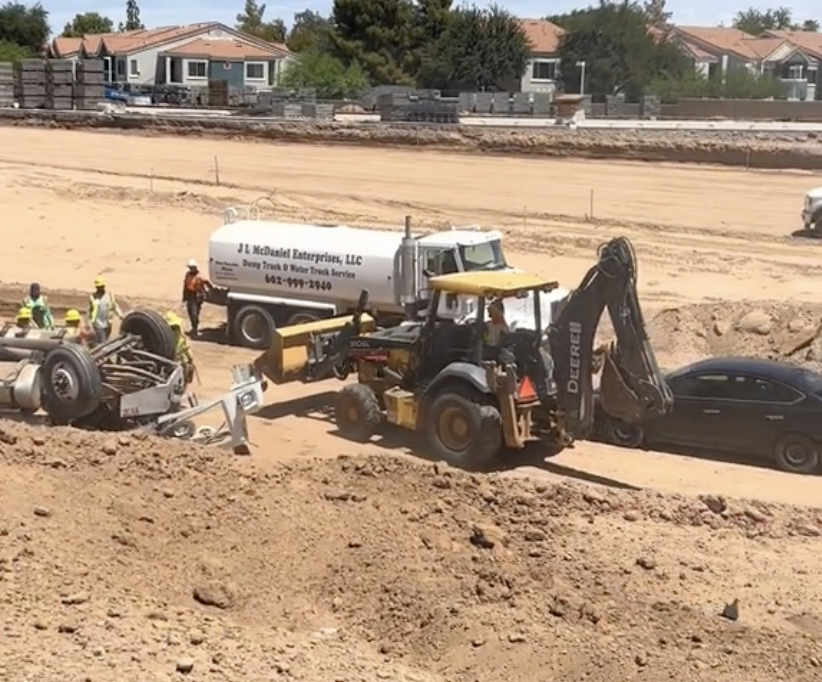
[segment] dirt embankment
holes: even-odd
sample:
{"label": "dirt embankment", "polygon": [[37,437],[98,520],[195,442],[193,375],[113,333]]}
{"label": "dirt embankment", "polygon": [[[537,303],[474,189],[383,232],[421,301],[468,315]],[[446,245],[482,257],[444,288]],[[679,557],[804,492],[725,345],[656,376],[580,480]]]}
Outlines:
{"label": "dirt embankment", "polygon": [[468,475],[445,467],[386,456],[286,463],[265,474],[223,452],[130,435],[117,437],[3,422],[0,429],[0,595],[3,604],[0,670],[10,679],[150,679],[251,680],[454,682],[516,678],[525,682],[627,679],[736,682],[807,681],[817,679],[822,665],[822,590],[814,579],[822,522],[818,511],[712,497],[694,498]]}
{"label": "dirt embankment", "polygon": [[402,124],[319,122],[291,122],[223,117],[159,116],[81,112],[28,111],[11,109],[0,112],[0,125],[85,129],[123,133],[204,136],[250,140],[312,144],[351,144],[365,146],[395,146],[481,153],[498,153],[542,156],[714,164],[774,169],[787,168],[817,170],[821,165],[822,147],[815,133],[778,133],[717,131],[603,130],[552,128],[536,130]]}

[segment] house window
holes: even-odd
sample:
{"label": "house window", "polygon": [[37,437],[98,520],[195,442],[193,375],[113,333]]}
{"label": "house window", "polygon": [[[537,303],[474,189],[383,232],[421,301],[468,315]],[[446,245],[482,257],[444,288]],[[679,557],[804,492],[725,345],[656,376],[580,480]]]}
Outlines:
{"label": "house window", "polygon": [[187,76],[191,79],[203,79],[207,78],[207,69],[208,63],[205,61],[197,61],[189,60],[187,63]]}
{"label": "house window", "polygon": [[130,59],[129,64],[129,75],[133,77],[139,76],[140,74],[139,68],[139,64],[137,59]]}
{"label": "house window", "polygon": [[249,62],[245,64],[245,80],[265,80],[265,64],[260,62]]}
{"label": "house window", "polygon": [[116,77],[121,77],[125,76],[125,60],[120,58],[115,59]]}
{"label": "house window", "polygon": [[531,81],[552,81],[557,79],[558,71],[558,60],[535,60],[532,64],[532,72]]}

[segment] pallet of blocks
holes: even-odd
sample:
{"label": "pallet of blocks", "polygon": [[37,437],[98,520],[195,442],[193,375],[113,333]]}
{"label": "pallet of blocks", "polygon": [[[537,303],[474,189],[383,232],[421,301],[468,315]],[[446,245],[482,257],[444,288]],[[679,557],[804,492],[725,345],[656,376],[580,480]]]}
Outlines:
{"label": "pallet of blocks", "polygon": [[25,109],[45,109],[47,104],[46,91],[46,74],[45,59],[25,59],[15,64],[15,77],[19,100],[19,107]]}
{"label": "pallet of blocks", "polygon": [[10,62],[0,62],[0,108],[10,108],[14,107],[15,99],[15,81],[13,64]]}
{"label": "pallet of blocks", "polygon": [[66,59],[51,59],[46,62],[46,99],[47,108],[57,110],[73,110],[74,85],[74,61]]}
{"label": "pallet of blocks", "polygon": [[229,104],[229,89],[227,81],[223,80],[208,80],[208,107],[228,108]]}
{"label": "pallet of blocks", "polygon": [[101,103],[105,102],[105,93],[103,61],[99,59],[89,59],[85,60],[77,60],[75,68],[75,75],[73,95],[74,99],[74,107],[78,110],[97,110]]}

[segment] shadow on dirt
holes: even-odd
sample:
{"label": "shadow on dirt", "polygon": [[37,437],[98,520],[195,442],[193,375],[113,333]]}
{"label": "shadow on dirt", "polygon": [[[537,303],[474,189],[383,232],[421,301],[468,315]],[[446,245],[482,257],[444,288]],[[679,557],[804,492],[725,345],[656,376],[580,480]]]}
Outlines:
{"label": "shadow on dirt", "polygon": [[793,232],[789,235],[793,238],[814,240],[817,241],[822,239],[822,232],[816,230],[808,229],[801,229]]}
{"label": "shadow on dirt", "polygon": [[[641,489],[625,482],[553,462],[549,459],[559,451],[548,451],[543,447],[536,449],[529,448],[521,452],[506,450],[493,467],[480,469],[463,466],[458,468],[474,473],[502,473],[526,467],[532,467],[555,475],[613,488],[636,490]],[[344,436],[333,426],[334,401],[337,391],[326,391],[322,393],[267,405],[253,416],[271,421],[290,416],[318,421],[332,425],[331,434],[345,440]],[[440,461],[428,453],[423,435],[384,423],[382,430],[368,441],[370,445],[405,454],[430,462]]]}

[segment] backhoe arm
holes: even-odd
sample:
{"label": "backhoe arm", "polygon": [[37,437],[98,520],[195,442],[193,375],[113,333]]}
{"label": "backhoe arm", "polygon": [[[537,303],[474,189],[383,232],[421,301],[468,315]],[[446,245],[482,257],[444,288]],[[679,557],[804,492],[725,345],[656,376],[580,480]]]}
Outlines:
{"label": "backhoe arm", "polygon": [[603,312],[607,307],[616,336],[616,344],[611,344],[604,352],[600,390],[600,402],[605,413],[628,423],[666,414],[673,407],[673,395],[658,367],[654,353],[649,343],[636,289],[637,267],[633,247],[626,238],[618,237],[600,246],[598,263],[586,274],[579,286],[570,296],[548,333],[557,387],[557,406],[563,419],[565,430],[575,437],[583,437],[589,433],[594,420],[592,378],[594,373],[594,338]]}

